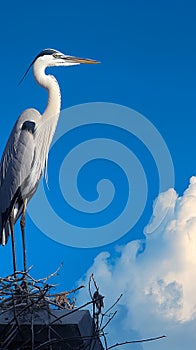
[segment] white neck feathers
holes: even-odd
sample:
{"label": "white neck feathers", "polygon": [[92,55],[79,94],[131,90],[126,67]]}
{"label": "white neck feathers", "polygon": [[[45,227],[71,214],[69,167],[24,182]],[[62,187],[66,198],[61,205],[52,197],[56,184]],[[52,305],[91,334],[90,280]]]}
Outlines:
{"label": "white neck feathers", "polygon": [[48,103],[46,108],[43,114],[43,117],[49,119],[51,118],[54,119],[59,117],[61,105],[61,95],[59,85],[57,81],[54,76],[45,74],[46,64],[45,66],[44,62],[36,61],[33,66],[33,70],[35,79],[39,85],[48,90]]}

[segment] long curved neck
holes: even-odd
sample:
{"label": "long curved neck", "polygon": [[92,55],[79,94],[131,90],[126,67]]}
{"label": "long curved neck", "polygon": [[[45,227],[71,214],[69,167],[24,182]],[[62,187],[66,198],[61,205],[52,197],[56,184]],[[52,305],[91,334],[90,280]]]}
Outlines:
{"label": "long curved neck", "polygon": [[45,72],[46,66],[37,62],[35,62],[33,66],[33,70],[35,79],[39,85],[48,90],[48,103],[46,108],[43,114],[44,119],[58,119],[60,113],[61,103],[61,95],[59,85],[57,81],[54,76],[50,75],[46,75]]}

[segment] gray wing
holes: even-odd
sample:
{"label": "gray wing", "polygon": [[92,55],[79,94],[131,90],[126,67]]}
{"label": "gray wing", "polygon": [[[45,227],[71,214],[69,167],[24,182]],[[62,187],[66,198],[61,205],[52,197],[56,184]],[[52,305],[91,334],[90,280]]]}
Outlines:
{"label": "gray wing", "polygon": [[15,204],[16,196],[24,190],[25,183],[30,175],[35,152],[35,140],[34,135],[36,127],[40,120],[40,116],[39,112],[33,109],[29,109],[22,113],[15,125],[11,133],[4,151],[0,165],[0,241],[1,243],[3,229],[10,215],[11,211]]}

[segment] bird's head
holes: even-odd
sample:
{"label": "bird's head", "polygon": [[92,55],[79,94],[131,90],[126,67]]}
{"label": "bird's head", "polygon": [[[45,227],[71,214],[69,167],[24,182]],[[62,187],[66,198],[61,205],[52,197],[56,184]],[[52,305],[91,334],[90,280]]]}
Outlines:
{"label": "bird's head", "polygon": [[20,82],[24,79],[31,67],[33,65],[36,63],[41,65],[43,68],[55,66],[67,66],[78,65],[83,63],[90,64],[94,64],[99,63],[98,61],[86,58],[81,58],[69,55],[66,55],[57,50],[52,49],[48,48],[49,49],[45,49],[38,54],[28,68]]}
{"label": "bird's head", "polygon": [[68,66],[77,65],[82,63],[93,64],[99,63],[98,61],[90,59],[76,57],[74,56],[66,55],[62,53],[59,51],[52,49],[45,49],[36,56],[33,63],[34,63],[39,60],[40,61],[41,61],[47,66]]}

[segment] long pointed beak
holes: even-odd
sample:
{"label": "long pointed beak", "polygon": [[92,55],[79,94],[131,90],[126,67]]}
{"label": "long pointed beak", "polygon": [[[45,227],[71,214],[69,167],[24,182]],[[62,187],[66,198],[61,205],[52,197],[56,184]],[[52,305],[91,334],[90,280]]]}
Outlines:
{"label": "long pointed beak", "polygon": [[86,58],[82,58],[71,56],[69,57],[67,57],[67,59],[75,63],[79,63],[90,64],[97,64],[101,62],[95,60]]}

